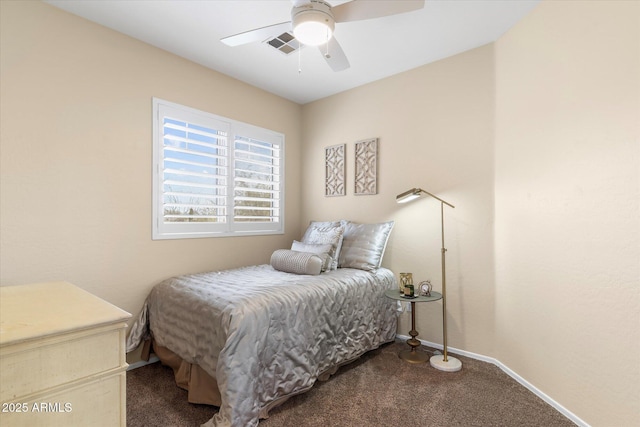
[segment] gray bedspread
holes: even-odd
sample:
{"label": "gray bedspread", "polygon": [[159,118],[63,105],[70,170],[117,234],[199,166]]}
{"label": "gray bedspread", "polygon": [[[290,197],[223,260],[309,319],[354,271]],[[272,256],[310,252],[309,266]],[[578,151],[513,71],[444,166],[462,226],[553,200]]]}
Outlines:
{"label": "gray bedspread", "polygon": [[395,302],[384,296],[384,290],[396,287],[394,273],[381,267],[376,273],[353,269],[339,269],[316,276],[299,275],[277,271],[267,264],[224,271],[182,276],[166,280],[154,287],[139,318],[134,324],[127,343],[128,352],[139,344],[147,325],[158,344],[167,347],[188,362],[197,364],[217,379],[222,401],[219,411],[205,426],[257,426],[260,415],[264,416],[272,404],[280,399],[309,389],[321,374],[395,338],[396,330]]}

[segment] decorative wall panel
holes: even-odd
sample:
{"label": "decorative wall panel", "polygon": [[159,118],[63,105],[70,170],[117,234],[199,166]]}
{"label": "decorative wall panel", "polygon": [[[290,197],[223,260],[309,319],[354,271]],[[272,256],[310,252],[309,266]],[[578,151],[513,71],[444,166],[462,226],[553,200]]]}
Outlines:
{"label": "decorative wall panel", "polygon": [[355,195],[372,195],[377,194],[377,164],[378,138],[370,139],[356,142],[355,147]]}
{"label": "decorative wall panel", "polygon": [[325,148],[325,196],[343,196],[346,194],[345,179],[345,160],[346,144],[340,144]]}

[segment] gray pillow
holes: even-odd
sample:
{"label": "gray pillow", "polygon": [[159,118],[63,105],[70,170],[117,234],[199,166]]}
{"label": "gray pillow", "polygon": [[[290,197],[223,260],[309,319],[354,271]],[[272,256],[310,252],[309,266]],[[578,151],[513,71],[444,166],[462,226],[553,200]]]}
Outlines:
{"label": "gray pillow", "polygon": [[318,255],[305,252],[301,252],[285,249],[278,249],[272,254],[270,262],[272,267],[277,270],[296,274],[313,275],[317,275],[321,273],[323,261]]}
{"label": "gray pillow", "polygon": [[315,254],[321,257],[323,261],[323,265],[322,270],[323,272],[330,268],[332,259],[329,253],[332,249],[332,245],[330,243],[324,244],[316,244],[304,243],[294,240],[290,250],[311,253]]}
{"label": "gray pillow", "polygon": [[373,224],[360,224],[352,222],[345,222],[345,230],[343,236],[342,246],[339,258],[339,267],[344,268],[353,268],[368,271],[374,271],[380,267],[389,237],[394,224],[393,220],[385,223]]}
{"label": "gray pillow", "polygon": [[309,244],[331,244],[332,248],[328,255],[332,258],[330,269],[328,270],[335,270],[338,266],[338,261],[342,244],[342,237],[344,232],[344,228],[339,221],[333,222],[322,222],[312,221],[303,236],[302,242]]}

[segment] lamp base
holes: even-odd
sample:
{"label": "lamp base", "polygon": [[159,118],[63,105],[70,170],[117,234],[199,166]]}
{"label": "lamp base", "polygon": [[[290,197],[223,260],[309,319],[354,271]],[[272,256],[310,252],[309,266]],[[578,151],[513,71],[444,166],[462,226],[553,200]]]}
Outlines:
{"label": "lamp base", "polygon": [[423,352],[418,351],[414,348],[410,350],[404,350],[399,353],[399,357],[404,360],[410,363],[418,364],[422,363],[426,363],[429,358],[428,354]]}
{"label": "lamp base", "polygon": [[462,369],[462,362],[458,359],[454,357],[448,355],[446,363],[444,360],[444,355],[440,354],[430,357],[430,365],[435,368],[442,371],[451,372],[456,372]]}

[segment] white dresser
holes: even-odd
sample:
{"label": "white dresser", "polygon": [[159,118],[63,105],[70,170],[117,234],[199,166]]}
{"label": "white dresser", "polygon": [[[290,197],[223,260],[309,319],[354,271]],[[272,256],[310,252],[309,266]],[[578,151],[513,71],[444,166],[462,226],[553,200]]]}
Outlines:
{"label": "white dresser", "polygon": [[126,363],[124,346],[127,320],[130,314],[75,286],[65,282],[56,282],[18,286],[0,287],[0,422],[0,426],[101,426],[110,427],[126,425]]}

